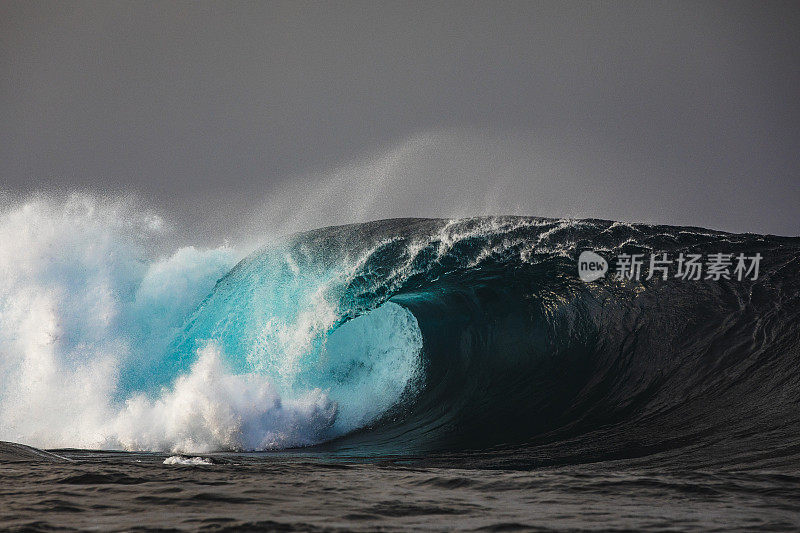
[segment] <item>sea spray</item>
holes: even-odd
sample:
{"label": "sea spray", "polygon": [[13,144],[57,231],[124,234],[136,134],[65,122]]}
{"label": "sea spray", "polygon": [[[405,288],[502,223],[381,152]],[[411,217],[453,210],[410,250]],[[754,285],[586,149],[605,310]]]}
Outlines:
{"label": "sea spray", "polygon": [[[326,302],[329,289],[344,279],[338,270],[300,272],[290,257],[262,273],[265,277],[277,273],[276,288],[286,290],[264,300],[242,288],[248,299],[238,301],[227,318],[244,323],[257,319],[257,330],[210,330],[192,340],[191,350],[184,352],[185,328],[210,312],[204,300],[240,257],[232,246],[206,249],[176,245],[173,252],[157,254],[154,250],[168,250],[170,237],[160,217],[140,210],[126,201],[74,195],[64,199],[41,197],[7,206],[0,216],[0,270],[4,274],[0,294],[0,438],[45,447],[119,448],[128,450],[197,451],[275,449],[320,443],[368,424],[394,405],[417,370],[421,340],[411,313],[391,303],[366,320],[353,320],[329,339],[332,327],[339,321],[337,302]],[[225,354],[216,338],[252,339],[246,353]],[[337,374],[330,380],[315,379],[320,372]],[[255,303],[262,306],[260,314],[246,315]]]}

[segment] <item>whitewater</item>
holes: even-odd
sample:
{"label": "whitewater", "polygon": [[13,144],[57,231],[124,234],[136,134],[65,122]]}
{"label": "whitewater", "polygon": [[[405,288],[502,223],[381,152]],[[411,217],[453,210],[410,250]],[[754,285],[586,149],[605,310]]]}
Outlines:
{"label": "whitewater", "polygon": [[212,339],[197,352],[197,359],[189,371],[152,396],[120,388],[125,372],[139,372],[164,356],[172,336],[223,275],[241,258],[230,246],[211,248],[181,247],[165,255],[153,256],[148,252],[163,245],[163,221],[153,214],[143,215],[123,201],[105,201],[75,195],[66,201],[41,198],[6,208],[0,217],[0,269],[3,281],[0,287],[0,397],[0,439],[47,447],[113,448],[135,450],[176,450],[251,449],[314,443],[336,415],[336,407],[322,390],[312,390],[293,398],[283,398],[265,375],[229,373]]}
{"label": "whitewater", "polygon": [[[157,256],[151,251],[167,247],[163,220],[154,214],[143,214],[130,203],[75,195],[66,200],[39,198],[5,208],[0,219],[0,268],[3,280],[0,292],[0,439],[37,446],[170,451],[261,450],[315,444],[364,426],[393,405],[416,374],[421,341],[412,314],[391,303],[372,316],[368,328],[355,319],[329,340],[325,336],[339,318],[327,293],[347,278],[349,272],[331,270],[303,278],[296,270],[274,280],[271,292],[228,311],[260,314],[257,329],[229,333],[245,344],[247,363],[234,369],[221,351],[216,332],[208,331],[190,351],[190,364],[177,371],[169,349],[191,314],[243,255],[233,247],[197,248],[188,245]],[[307,387],[299,383],[302,367],[311,357],[342,365],[369,360],[372,373],[337,385],[323,382]],[[296,268],[289,255],[284,266]]]}

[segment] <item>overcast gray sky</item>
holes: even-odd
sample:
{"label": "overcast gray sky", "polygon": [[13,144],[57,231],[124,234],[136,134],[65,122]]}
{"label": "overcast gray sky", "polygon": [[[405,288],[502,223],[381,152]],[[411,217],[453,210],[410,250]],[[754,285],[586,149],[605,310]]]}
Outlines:
{"label": "overcast gray sky", "polygon": [[251,232],[291,220],[291,228],[389,217],[500,214],[595,217],[797,235],[800,225],[800,2],[384,2],[312,3],[290,2],[0,2],[0,187],[16,195],[39,190],[85,190],[116,194],[130,192],[204,235]]}

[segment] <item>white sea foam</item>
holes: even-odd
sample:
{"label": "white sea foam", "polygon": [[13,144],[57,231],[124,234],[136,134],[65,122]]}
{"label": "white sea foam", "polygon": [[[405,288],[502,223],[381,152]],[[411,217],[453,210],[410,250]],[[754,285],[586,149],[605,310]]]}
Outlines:
{"label": "white sea foam", "polygon": [[212,344],[202,349],[189,374],[178,377],[172,388],[153,400],[142,394],[128,399],[124,409],[117,413],[109,428],[108,442],[130,450],[159,450],[204,452],[218,450],[262,450],[314,444],[330,438],[330,430],[336,418],[337,408],[321,390],[314,389],[299,397],[291,399],[282,399],[268,380],[261,374],[234,375],[226,371],[217,348]]}
{"label": "white sea foam", "polygon": [[[366,424],[394,404],[415,371],[421,339],[413,314],[391,303],[372,315],[370,324],[356,318],[327,346],[314,343],[327,333],[337,316],[324,282],[316,289],[312,278],[306,297],[290,320],[266,314],[260,357],[272,357],[281,371],[270,373],[257,365],[250,365],[252,371],[232,370],[225,349],[211,336],[199,345],[193,364],[171,377],[160,391],[140,392],[122,385],[132,371],[158,362],[195,308],[242,255],[234,247],[200,248],[170,245],[170,233],[162,219],[123,200],[107,200],[77,194],[65,199],[41,197],[3,207],[0,213],[0,438],[46,448],[73,447],[163,451],[176,453],[283,448],[317,443]],[[315,364],[355,376],[347,384],[317,380],[317,366],[305,371],[302,387],[286,387],[286,380],[304,374],[299,361],[308,351],[322,347]],[[296,264],[287,263],[294,276],[300,274]],[[171,250],[163,254],[151,254],[151,250]],[[353,375],[354,367],[366,370]]]}
{"label": "white sea foam", "polygon": [[42,197],[6,207],[0,215],[0,438],[42,447],[123,448],[133,450],[198,451],[221,449],[258,449],[308,444],[322,439],[336,417],[336,407],[321,391],[313,390],[290,400],[283,400],[264,376],[255,374],[237,375],[227,372],[218,348],[213,342],[202,348],[192,368],[154,398],[136,393],[120,400],[118,387],[120,369],[159,355],[169,331],[181,327],[185,318],[239,258],[236,250],[226,247],[207,249],[183,247],[164,257],[149,257],[146,250],[164,248],[164,223],[157,217],[137,210],[130,203],[75,195],[63,200]]}
{"label": "white sea foam", "polygon": [[163,462],[163,464],[168,465],[176,465],[199,466],[213,465],[214,464],[212,460],[208,458],[200,457],[189,457],[178,455],[174,456],[167,457]]}

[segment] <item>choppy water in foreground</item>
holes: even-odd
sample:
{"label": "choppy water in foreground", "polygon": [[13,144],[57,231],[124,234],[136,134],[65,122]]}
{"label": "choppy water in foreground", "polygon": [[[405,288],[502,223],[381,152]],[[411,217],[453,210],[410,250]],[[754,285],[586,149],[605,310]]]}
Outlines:
{"label": "choppy water in foreground", "polygon": [[74,462],[3,462],[0,466],[0,523],[8,530],[217,530],[298,530],[311,531],[438,530],[512,531],[517,530],[636,530],[644,531],[795,530],[800,527],[800,472],[778,468],[765,457],[758,466],[745,471],[661,469],[648,468],[645,461],[624,461],[542,468],[528,471],[464,468],[470,454],[437,458],[437,467],[425,460],[387,457],[371,462],[317,457],[264,454],[213,456],[217,464],[198,466],[165,465],[166,454],[154,454],[59,451]]}

